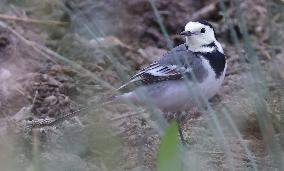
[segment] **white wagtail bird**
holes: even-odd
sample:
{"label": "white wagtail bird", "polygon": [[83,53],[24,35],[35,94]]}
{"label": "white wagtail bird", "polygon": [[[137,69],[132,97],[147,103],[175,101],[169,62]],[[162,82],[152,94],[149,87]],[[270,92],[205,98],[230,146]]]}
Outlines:
{"label": "white wagtail bird", "polygon": [[[213,26],[208,22],[204,20],[198,20],[186,24],[185,29],[180,35],[185,36],[186,42],[174,48],[165,54],[158,60],[139,71],[125,84],[118,89],[123,93],[114,98],[123,101],[133,102],[133,104],[145,106],[150,103],[165,112],[177,112],[189,109],[197,105],[193,97],[193,92],[200,91],[205,98],[209,99],[217,93],[224,79],[227,65],[223,49],[220,44],[216,39]],[[181,130],[179,129],[182,141],[184,141]]]}

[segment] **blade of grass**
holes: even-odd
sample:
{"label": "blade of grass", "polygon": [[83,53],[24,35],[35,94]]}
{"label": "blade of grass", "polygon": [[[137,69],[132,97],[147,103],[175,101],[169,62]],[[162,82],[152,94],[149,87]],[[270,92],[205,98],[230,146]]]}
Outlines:
{"label": "blade of grass", "polygon": [[12,16],[0,14],[0,19],[3,20],[10,20],[22,22],[29,23],[39,24],[50,25],[62,25],[64,26],[70,24],[67,22],[58,21],[48,20],[40,20],[27,18],[23,18]]}
{"label": "blade of grass", "polygon": [[180,142],[178,136],[178,129],[177,124],[176,122],[172,122],[166,130],[161,140],[161,144],[159,145],[157,157],[157,171],[182,171],[182,163],[180,157],[179,146]]}

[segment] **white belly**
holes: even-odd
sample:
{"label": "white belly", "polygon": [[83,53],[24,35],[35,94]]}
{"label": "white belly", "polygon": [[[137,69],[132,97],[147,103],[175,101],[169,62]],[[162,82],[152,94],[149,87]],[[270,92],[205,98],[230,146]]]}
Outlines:
{"label": "white belly", "polygon": [[225,69],[221,76],[217,80],[215,77],[215,73],[210,66],[208,61],[204,59],[203,62],[207,69],[208,67],[208,77],[201,83],[194,83],[191,81],[166,81],[143,87],[141,87],[132,92],[124,94],[120,97],[123,99],[126,99],[134,104],[148,106],[148,105],[153,106],[153,105],[159,108],[164,111],[173,111],[171,112],[181,111],[192,108],[193,106],[197,105],[195,101],[199,99],[193,98],[201,94],[207,99],[209,99],[215,95],[219,90],[224,79],[226,69],[227,65],[226,64]]}

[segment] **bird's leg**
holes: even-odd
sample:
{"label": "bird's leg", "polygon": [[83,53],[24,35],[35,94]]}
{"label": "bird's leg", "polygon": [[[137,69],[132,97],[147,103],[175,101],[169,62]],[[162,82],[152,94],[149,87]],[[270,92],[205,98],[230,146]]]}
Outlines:
{"label": "bird's leg", "polygon": [[182,131],[182,121],[183,117],[182,116],[182,112],[177,112],[176,115],[177,113],[177,117],[176,121],[177,119],[178,129],[181,141],[183,144],[186,144],[185,141]]}
{"label": "bird's leg", "polygon": [[173,121],[171,120],[176,120],[178,128],[179,135],[181,140],[183,144],[185,144],[185,140],[182,132],[182,125],[181,127],[183,118],[182,116],[182,112],[175,112],[173,113],[165,113],[165,116],[168,122]]}
{"label": "bird's leg", "polygon": [[186,144],[185,141],[182,131],[182,129],[180,125],[178,125],[178,129],[181,140],[182,143],[185,144]]}

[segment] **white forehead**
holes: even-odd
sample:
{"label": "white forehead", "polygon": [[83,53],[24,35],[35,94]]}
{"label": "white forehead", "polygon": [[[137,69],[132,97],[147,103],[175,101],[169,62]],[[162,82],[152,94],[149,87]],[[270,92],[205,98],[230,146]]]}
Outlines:
{"label": "white forehead", "polygon": [[209,26],[202,24],[198,22],[190,22],[186,24],[185,29],[187,31],[195,31],[199,30],[204,27],[207,28],[209,27],[210,28]]}

